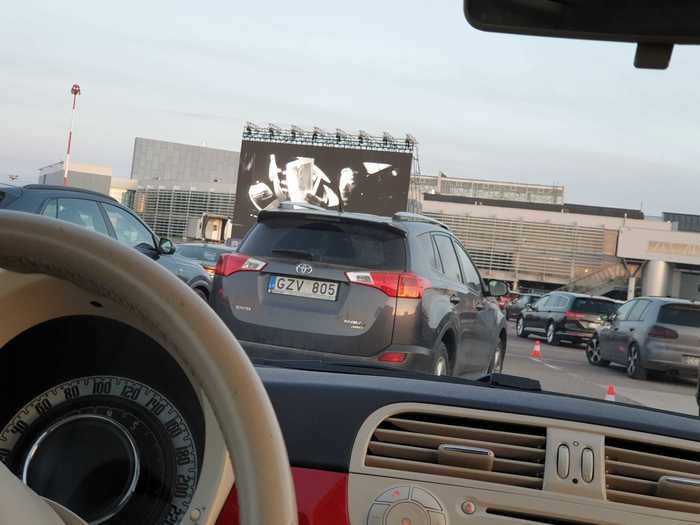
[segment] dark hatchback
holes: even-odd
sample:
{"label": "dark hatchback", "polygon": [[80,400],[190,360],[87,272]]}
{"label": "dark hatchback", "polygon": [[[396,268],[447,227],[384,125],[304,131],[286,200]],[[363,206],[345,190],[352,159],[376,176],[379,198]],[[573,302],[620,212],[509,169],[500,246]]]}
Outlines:
{"label": "dark hatchback", "polygon": [[517,335],[521,337],[527,337],[532,334],[545,337],[549,344],[557,345],[564,341],[574,344],[587,343],[596,331],[610,315],[617,311],[619,303],[609,298],[564,292],[553,292],[542,297],[536,303],[526,306],[517,319],[516,328]]}
{"label": "dark hatchback", "polygon": [[222,255],[218,262],[210,304],[236,335],[252,359],[309,359],[323,361],[343,360],[369,366],[381,364],[440,375],[448,374],[478,376],[488,372],[501,370],[506,347],[505,320],[496,303],[490,296],[507,291],[503,285],[494,283],[492,289],[486,287],[464,248],[445,226],[423,217],[402,213],[390,218],[358,214],[320,211],[268,210],[260,213],[257,223],[243,241],[237,254]]}
{"label": "dark hatchback", "polygon": [[542,296],[539,294],[524,293],[519,295],[516,299],[512,301],[505,306],[506,320],[513,320],[518,318],[527,305],[531,305],[538,301]]}
{"label": "dark hatchback", "polygon": [[159,238],[138,216],[109,196],[100,193],[73,187],[42,185],[28,185],[23,187],[9,186],[0,186],[0,208],[43,215],[72,223],[110,237],[129,245],[156,261],[186,283],[204,300],[208,300],[211,288],[211,279],[202,266],[176,253],[176,248],[169,239]]}

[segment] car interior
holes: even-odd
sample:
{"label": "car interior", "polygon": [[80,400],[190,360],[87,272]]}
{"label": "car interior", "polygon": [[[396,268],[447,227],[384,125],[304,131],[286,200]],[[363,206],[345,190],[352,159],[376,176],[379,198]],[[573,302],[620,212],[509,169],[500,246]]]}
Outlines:
{"label": "car interior", "polygon": [[[173,274],[124,244],[74,224],[27,213],[0,210],[0,474],[0,524],[73,525],[93,523],[297,525],[679,525],[700,522],[700,420],[694,416],[543,391],[536,381],[494,373],[477,382],[453,377],[429,378],[386,369],[364,370],[306,362],[293,366],[253,365],[233,334],[205,302]],[[650,68],[667,68],[674,44],[700,44],[700,5],[679,1],[673,17],[652,2],[622,2],[465,0],[466,19],[475,29],[540,36],[631,41],[639,45],[635,65]],[[339,253],[352,259],[355,247],[348,242]]]}

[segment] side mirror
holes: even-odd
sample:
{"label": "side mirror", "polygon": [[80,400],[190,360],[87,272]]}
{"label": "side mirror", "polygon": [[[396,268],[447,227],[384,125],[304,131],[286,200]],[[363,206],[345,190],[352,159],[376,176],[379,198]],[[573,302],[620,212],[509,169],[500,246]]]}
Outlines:
{"label": "side mirror", "polygon": [[173,242],[169,239],[165,238],[161,238],[159,241],[159,253],[161,254],[170,255],[175,253],[176,248]]}
{"label": "side mirror", "polygon": [[502,297],[508,294],[508,288],[505,283],[501,281],[491,280],[488,284],[489,291],[489,295],[493,297]]}

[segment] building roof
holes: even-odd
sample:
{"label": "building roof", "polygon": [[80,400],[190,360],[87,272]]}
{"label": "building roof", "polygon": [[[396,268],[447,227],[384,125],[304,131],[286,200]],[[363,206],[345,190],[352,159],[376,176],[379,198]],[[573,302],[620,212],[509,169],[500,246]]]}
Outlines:
{"label": "building roof", "polygon": [[448,202],[499,207],[512,208],[564,213],[623,218],[644,220],[644,213],[640,210],[586,205],[566,203],[562,204],[555,204],[489,199],[452,195],[434,194],[424,193],[424,201]]}

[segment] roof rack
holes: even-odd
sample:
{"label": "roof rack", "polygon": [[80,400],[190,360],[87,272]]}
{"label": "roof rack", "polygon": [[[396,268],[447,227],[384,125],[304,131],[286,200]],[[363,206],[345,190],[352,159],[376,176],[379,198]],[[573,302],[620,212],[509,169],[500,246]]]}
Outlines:
{"label": "roof rack", "polygon": [[392,220],[399,222],[417,222],[431,224],[438,226],[446,230],[449,230],[449,227],[445,224],[435,219],[422,215],[409,212],[397,212],[392,216]]}
{"label": "roof rack", "polygon": [[287,201],[278,203],[277,209],[286,210],[306,209],[310,210],[319,211],[330,211],[320,206],[303,202]]}

